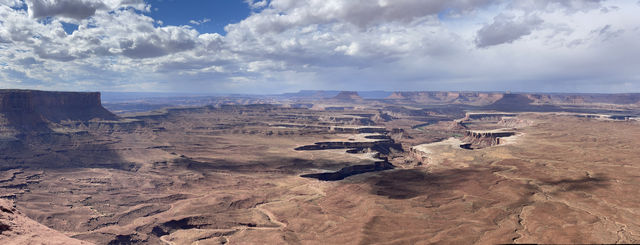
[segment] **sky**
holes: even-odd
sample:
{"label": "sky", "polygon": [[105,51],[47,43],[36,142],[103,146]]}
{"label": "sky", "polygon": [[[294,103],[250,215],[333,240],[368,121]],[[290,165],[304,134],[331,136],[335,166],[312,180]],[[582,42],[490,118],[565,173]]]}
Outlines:
{"label": "sky", "polygon": [[630,0],[152,0],[0,0],[0,89],[13,88],[49,90],[226,93],[246,93],[259,94],[289,92],[307,89],[329,90],[444,91],[593,92],[640,92],[640,0]]}

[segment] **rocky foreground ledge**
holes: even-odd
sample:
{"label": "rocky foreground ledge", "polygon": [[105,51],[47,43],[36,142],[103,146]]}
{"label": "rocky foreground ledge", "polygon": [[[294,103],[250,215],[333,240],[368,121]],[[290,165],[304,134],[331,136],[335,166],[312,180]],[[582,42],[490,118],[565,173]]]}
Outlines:
{"label": "rocky foreground ledge", "polygon": [[88,245],[93,243],[82,241],[68,237],[61,233],[45,226],[27,217],[16,209],[12,201],[7,199],[0,199],[0,244],[53,244]]}

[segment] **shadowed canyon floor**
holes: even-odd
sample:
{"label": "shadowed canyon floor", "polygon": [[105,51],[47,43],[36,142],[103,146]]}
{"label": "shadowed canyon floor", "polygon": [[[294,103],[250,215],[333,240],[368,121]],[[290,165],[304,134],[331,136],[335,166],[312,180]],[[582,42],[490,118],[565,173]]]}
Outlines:
{"label": "shadowed canyon floor", "polygon": [[[62,241],[107,244],[416,244],[443,243],[465,244],[526,243],[640,243],[640,165],[640,149],[635,146],[640,138],[640,123],[634,120],[584,116],[589,107],[571,112],[547,112],[548,106],[538,107],[529,99],[507,97],[511,101],[522,101],[536,110],[499,112],[486,109],[502,96],[488,96],[490,102],[473,101],[478,107],[444,105],[416,107],[416,102],[396,101],[413,94],[397,93],[393,100],[363,100],[350,92],[334,99],[312,102],[312,108],[299,108],[289,105],[223,105],[173,109],[118,118],[64,120],[46,119],[47,126],[26,130],[5,121],[2,128],[0,194],[16,204],[2,203],[0,226],[2,240],[18,244],[25,237],[10,216],[17,215]],[[473,150],[460,148],[464,144],[474,145]],[[636,110],[631,106],[621,113],[627,114]],[[495,106],[501,108],[509,103],[501,102]],[[603,113],[599,106],[593,113]]]}

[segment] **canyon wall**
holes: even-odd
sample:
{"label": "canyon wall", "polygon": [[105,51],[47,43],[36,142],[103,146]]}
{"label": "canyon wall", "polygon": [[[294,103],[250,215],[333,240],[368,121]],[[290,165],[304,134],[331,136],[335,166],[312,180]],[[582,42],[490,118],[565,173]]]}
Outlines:
{"label": "canyon wall", "polygon": [[514,93],[492,92],[456,92],[434,91],[423,91],[421,92],[394,92],[386,99],[404,101],[410,101],[418,103],[437,104],[463,104],[477,106],[485,106],[489,109],[501,110],[512,108],[520,108],[516,110],[523,110],[544,111],[552,109],[549,105],[576,105],[597,103],[614,104],[632,104],[636,105],[640,104],[640,93],[614,94],[591,94],[553,93]]}
{"label": "canyon wall", "polygon": [[407,100],[420,103],[440,103],[447,104],[451,103],[475,105],[488,105],[502,98],[503,94],[501,93],[473,92],[451,92],[428,91],[424,92],[395,92],[386,99],[401,100]]}
{"label": "canyon wall", "polygon": [[362,99],[357,92],[353,91],[343,91],[334,97],[333,98],[333,99],[338,100],[345,100],[349,101],[358,100],[362,100]]}
{"label": "canyon wall", "polygon": [[45,122],[59,122],[64,120],[83,121],[87,121],[92,119],[111,120],[117,119],[117,116],[107,110],[102,106],[99,92],[58,92],[27,90],[0,90],[0,114],[4,114],[5,119],[16,124],[31,124]]}
{"label": "canyon wall", "polygon": [[466,143],[460,146],[466,149],[475,149],[493,146],[501,144],[501,138],[511,136],[515,134],[515,132],[509,131],[473,131],[469,130],[465,132],[464,137],[462,141]]}

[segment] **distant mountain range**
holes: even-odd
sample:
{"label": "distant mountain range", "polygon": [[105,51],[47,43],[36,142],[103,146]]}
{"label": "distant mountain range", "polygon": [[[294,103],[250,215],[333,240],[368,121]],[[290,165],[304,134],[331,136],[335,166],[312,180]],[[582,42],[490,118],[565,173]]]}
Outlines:
{"label": "distant mountain range", "polygon": [[286,99],[330,99],[336,97],[342,92],[355,92],[354,96],[357,96],[363,99],[381,99],[408,100],[421,103],[454,103],[480,105],[487,104],[494,102],[501,98],[505,94],[517,94],[524,95],[531,99],[535,104],[568,104],[591,103],[626,104],[635,104],[640,102],[640,93],[627,93],[611,94],[589,93],[519,93],[497,92],[455,91],[360,91],[320,90],[301,90],[296,92],[277,94],[266,94],[262,95],[248,94],[214,93],[215,94],[193,93],[120,92],[102,92],[102,101],[106,103],[116,103],[130,101],[142,100],[151,101],[158,98],[187,98],[191,99],[199,97],[202,98],[221,97],[262,99],[269,98],[277,100]]}

